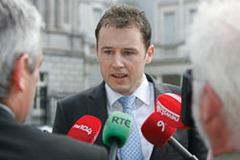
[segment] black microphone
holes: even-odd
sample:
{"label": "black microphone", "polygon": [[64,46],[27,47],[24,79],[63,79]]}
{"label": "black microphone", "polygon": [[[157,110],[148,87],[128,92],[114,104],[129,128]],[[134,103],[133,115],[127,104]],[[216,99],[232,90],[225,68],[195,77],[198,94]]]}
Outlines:
{"label": "black microphone", "polygon": [[115,160],[117,156],[118,147],[119,148],[121,148],[126,142],[131,132],[132,126],[132,121],[133,123],[132,117],[125,113],[116,111],[112,113],[106,122],[106,123],[103,130],[103,143],[108,146],[110,147],[109,158],[109,160]]}

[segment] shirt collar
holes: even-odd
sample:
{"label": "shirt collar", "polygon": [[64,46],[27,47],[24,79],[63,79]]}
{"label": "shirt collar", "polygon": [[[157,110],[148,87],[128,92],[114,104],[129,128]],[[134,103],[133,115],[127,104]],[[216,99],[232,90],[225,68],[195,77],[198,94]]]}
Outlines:
{"label": "shirt collar", "polygon": [[15,115],[13,111],[8,107],[5,105],[1,103],[0,104],[0,108],[1,108],[7,112],[13,117],[15,117]]}
{"label": "shirt collar", "polygon": [[147,105],[150,105],[150,99],[151,101],[150,97],[151,93],[150,95],[150,86],[148,81],[145,75],[144,74],[144,79],[142,83],[139,87],[133,94],[135,96],[140,100]]}
{"label": "shirt collar", "polygon": [[[144,74],[144,79],[142,83],[132,95],[136,96],[137,98],[147,105],[150,105],[150,90],[149,83],[145,75]],[[115,102],[121,97],[124,96],[114,91],[109,87],[107,83],[105,83],[105,86],[108,99],[108,106],[111,107],[112,107]]]}

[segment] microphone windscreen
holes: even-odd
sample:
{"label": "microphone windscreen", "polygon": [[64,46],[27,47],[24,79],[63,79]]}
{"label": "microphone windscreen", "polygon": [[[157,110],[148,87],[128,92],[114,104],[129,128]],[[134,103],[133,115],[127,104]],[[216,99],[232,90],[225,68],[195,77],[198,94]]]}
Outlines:
{"label": "microphone windscreen", "polygon": [[72,126],[67,135],[72,138],[92,144],[94,143],[100,131],[102,125],[101,121],[97,118],[93,116],[89,115],[84,115],[84,116],[77,120],[73,126]]}
{"label": "microphone windscreen", "polygon": [[155,146],[161,147],[168,142],[168,141],[173,134],[176,130],[177,129],[165,123],[164,122],[159,114],[155,112],[153,112],[145,121],[141,127],[141,130],[144,137],[151,143]]}
{"label": "microphone windscreen", "polygon": [[165,93],[160,95],[159,95],[155,103],[155,112],[160,113],[158,114],[162,116],[162,120],[166,123],[176,128],[181,129],[185,129],[189,128],[188,126],[184,125],[181,115],[181,106],[182,108],[181,101],[181,96],[176,94],[170,93]]}
{"label": "microphone windscreen", "polygon": [[126,142],[131,132],[133,120],[132,121],[132,117],[127,114],[122,112],[116,111],[111,114],[107,120],[103,130],[103,143],[108,146],[112,146],[110,145],[114,142],[112,141],[118,141],[118,146],[119,148],[123,146]]}

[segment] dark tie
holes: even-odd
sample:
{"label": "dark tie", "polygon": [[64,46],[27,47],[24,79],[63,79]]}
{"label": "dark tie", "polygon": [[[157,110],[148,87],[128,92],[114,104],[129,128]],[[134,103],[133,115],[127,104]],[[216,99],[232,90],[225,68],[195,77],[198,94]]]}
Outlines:
{"label": "dark tie", "polygon": [[123,109],[123,112],[129,114],[133,119],[133,124],[131,133],[125,145],[121,148],[120,149],[120,159],[123,160],[143,160],[142,148],[141,145],[140,136],[138,130],[133,113],[132,112],[132,107],[136,98],[135,96],[124,96],[120,98],[119,97],[118,102],[122,105]]}

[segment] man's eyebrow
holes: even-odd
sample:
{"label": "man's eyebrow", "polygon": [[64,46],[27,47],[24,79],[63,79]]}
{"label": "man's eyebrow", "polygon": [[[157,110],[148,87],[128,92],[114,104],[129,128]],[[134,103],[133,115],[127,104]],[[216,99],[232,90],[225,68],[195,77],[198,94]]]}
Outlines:
{"label": "man's eyebrow", "polygon": [[102,49],[100,50],[108,49],[112,49],[114,47],[105,46],[100,48]]}
{"label": "man's eyebrow", "polygon": [[[123,48],[120,50],[131,51],[137,51],[137,49],[135,48],[125,47],[127,48]],[[114,47],[105,46],[100,49],[102,50],[113,49]]]}
{"label": "man's eyebrow", "polygon": [[133,48],[124,48],[124,50],[137,51],[137,49]]}

